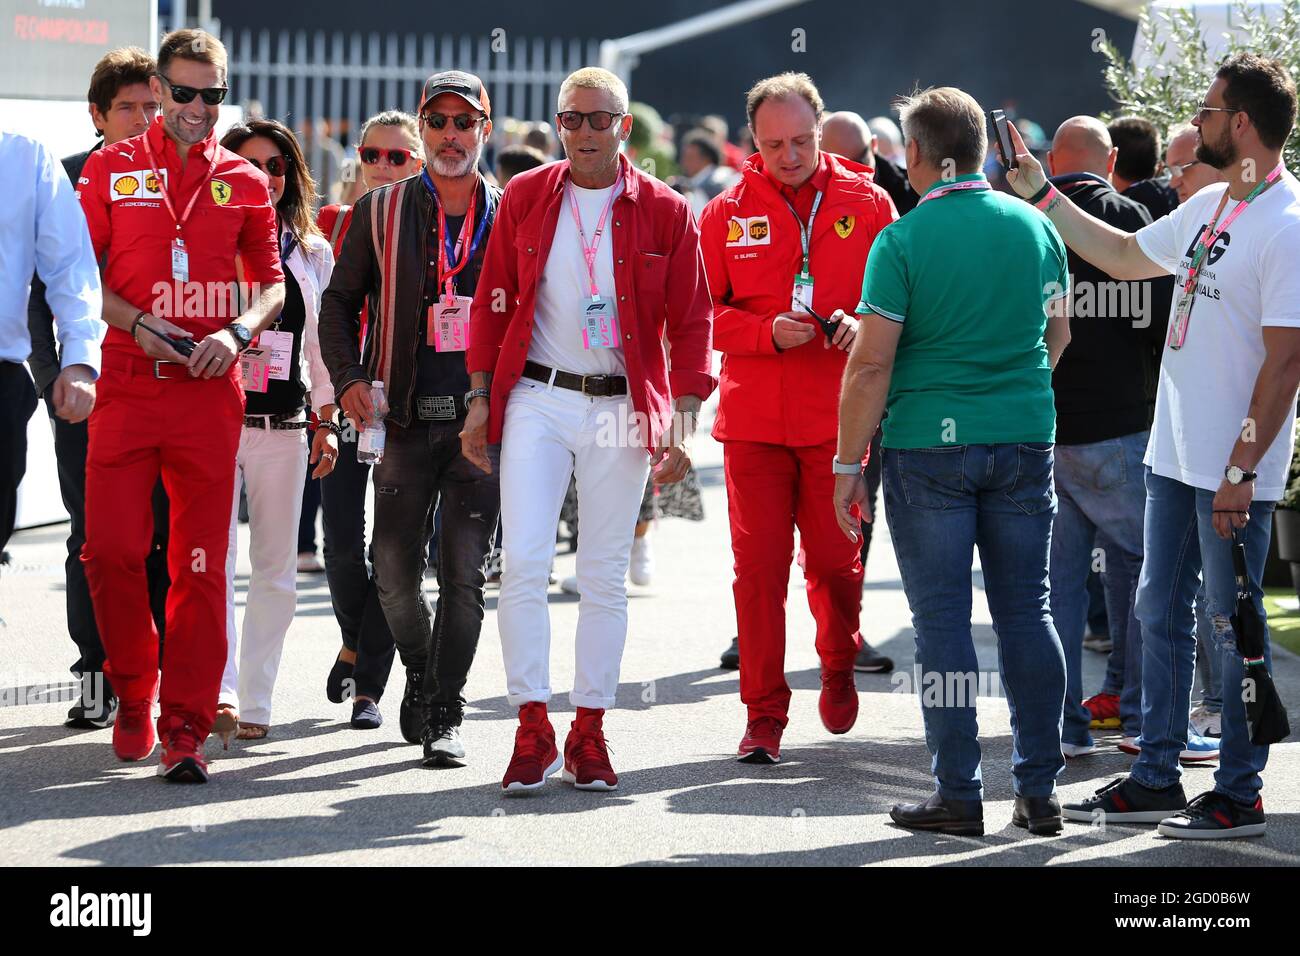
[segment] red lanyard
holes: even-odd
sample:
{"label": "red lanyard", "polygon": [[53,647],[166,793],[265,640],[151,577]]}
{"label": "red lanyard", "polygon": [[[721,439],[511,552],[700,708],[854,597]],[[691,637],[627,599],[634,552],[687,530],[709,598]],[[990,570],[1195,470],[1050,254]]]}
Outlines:
{"label": "red lanyard", "polygon": [[581,219],[581,214],[571,184],[567,190],[570,201],[570,209],[579,233],[581,247],[589,275],[591,296],[593,301],[599,300],[599,292],[595,277],[595,261],[602,234],[618,188],[617,183],[611,188],[609,196],[599,218],[596,229],[590,243],[587,242]]}
{"label": "red lanyard", "polygon": [[203,180],[196,188],[182,216],[178,218],[168,194],[168,190],[154,157],[147,134],[144,138],[144,148],[152,170],[158,181],[160,193],[165,206],[175,223],[178,234],[182,231],[183,226],[192,211],[203,188],[211,178],[217,164],[217,152],[214,148],[212,159]]}
{"label": "red lanyard", "polygon": [[476,210],[477,186],[472,193],[466,214],[459,231],[455,247],[456,264],[452,267],[448,261],[446,247],[447,226],[445,212],[440,202],[437,203],[439,235],[438,239],[439,251],[438,258],[439,286],[443,288],[448,302],[454,298],[454,285],[453,280],[467,265],[472,255],[462,255],[466,236],[472,233]]}

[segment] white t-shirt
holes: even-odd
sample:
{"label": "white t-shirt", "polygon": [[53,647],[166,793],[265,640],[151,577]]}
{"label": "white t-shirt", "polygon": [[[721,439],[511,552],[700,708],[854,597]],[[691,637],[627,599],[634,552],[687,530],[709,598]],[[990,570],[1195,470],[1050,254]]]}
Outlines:
{"label": "white t-shirt", "polygon": [[[622,347],[584,349],[582,333],[584,309],[590,301],[590,280],[580,238],[567,194],[563,200],[553,240],[537,289],[533,331],[528,355],[529,359],[556,369],[581,374],[627,375]],[[578,201],[583,227],[589,242],[593,238],[602,211],[613,193],[615,199],[621,190],[621,178],[610,187],[592,190],[566,184]],[[617,310],[613,262],[613,210],[611,206],[598,246],[595,264],[595,278],[600,295],[612,299]],[[630,316],[618,314],[620,327],[630,320]]]}
{"label": "white t-shirt", "polygon": [[[1265,357],[1262,327],[1300,327],[1300,181],[1284,170],[1281,178],[1248,206],[1210,248],[1199,275],[1197,296],[1183,348],[1163,350],[1156,410],[1144,463],[1156,474],[1205,490],[1218,490],[1235,441],[1241,436],[1257,376]],[[1177,277],[1171,317],[1189,270],[1194,249],[1228,186],[1207,186],[1171,213],[1135,233],[1140,248],[1154,262]],[[1256,500],[1275,501],[1283,496],[1293,447],[1295,404],[1293,400],[1285,422],[1257,467]],[[1236,207],[1229,198],[1220,222]]]}

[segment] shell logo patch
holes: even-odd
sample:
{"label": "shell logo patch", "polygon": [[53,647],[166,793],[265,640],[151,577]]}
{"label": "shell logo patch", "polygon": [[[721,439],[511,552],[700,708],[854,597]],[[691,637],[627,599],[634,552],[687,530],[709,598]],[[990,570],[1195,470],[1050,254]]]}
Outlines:
{"label": "shell logo patch", "polygon": [[849,215],[841,217],[834,222],[834,230],[841,239],[847,239],[853,231],[855,224],[855,216]]}
{"label": "shell logo patch", "polygon": [[741,219],[732,217],[728,225],[728,229],[726,241],[728,245],[735,244],[740,244],[745,232],[745,228]]}
{"label": "shell logo patch", "polygon": [[230,200],[232,193],[230,185],[224,181],[213,179],[210,184],[211,194],[214,201],[217,205],[222,206],[226,205]]}
{"label": "shell logo patch", "polygon": [[728,228],[726,245],[732,247],[744,247],[762,245],[771,245],[771,229],[768,215],[751,217],[732,217],[729,223]]}
{"label": "shell logo patch", "polygon": [[136,195],[140,188],[140,181],[133,173],[114,175],[111,187],[111,191],[115,198],[126,198]]}
{"label": "shell logo patch", "polygon": [[[115,201],[134,198],[155,200],[161,198],[159,177],[150,170],[111,173],[110,184],[110,200]],[[166,182],[166,173],[162,172],[162,185]]]}

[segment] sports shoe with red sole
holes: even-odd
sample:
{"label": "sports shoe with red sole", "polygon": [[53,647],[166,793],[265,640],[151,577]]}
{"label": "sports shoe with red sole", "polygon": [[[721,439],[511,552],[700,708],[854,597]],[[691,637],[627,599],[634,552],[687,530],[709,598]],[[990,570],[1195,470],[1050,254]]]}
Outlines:
{"label": "sports shoe with red sole", "polygon": [[1120,699],[1118,695],[1100,693],[1084,700],[1083,705],[1089,712],[1091,716],[1090,729],[1096,730],[1105,729],[1116,729],[1121,726],[1121,722],[1119,709]]}
{"label": "sports shoe with red sole", "polygon": [[844,671],[833,671],[823,670],[821,676],[822,688],[819,700],[819,713],[824,726],[831,734],[844,734],[854,726],[858,714],[859,702],[854,677],[854,672],[851,668]]}
{"label": "sports shoe with red sole", "polygon": [[113,727],[112,743],[115,754],[121,761],[138,761],[146,759],[152,753],[157,742],[157,737],[152,715],[152,700],[142,701],[120,701],[118,715]]}
{"label": "sports shoe with red sole", "polygon": [[738,749],[739,762],[759,764],[777,764],[780,759],[780,744],[783,728],[781,721],[774,717],[760,717],[748,722],[745,734]]}
{"label": "sports shoe with red sole", "polygon": [[519,715],[520,724],[517,728],[513,756],[502,781],[502,791],[509,795],[526,793],[540,789],[548,777],[561,767],[563,761],[556,747],[554,730],[547,716],[546,705],[540,702],[530,702],[520,706]]}
{"label": "sports shoe with red sole", "polygon": [[183,722],[170,731],[164,738],[162,758],[157,773],[171,783],[206,783],[209,778],[208,768],[203,755],[203,741],[193,726]]}
{"label": "sports shoe with red sole", "polygon": [[573,722],[565,743],[562,779],[580,790],[597,791],[611,791],[617,789],[618,778],[611,766],[602,726],[604,710],[579,707],[577,717]]}

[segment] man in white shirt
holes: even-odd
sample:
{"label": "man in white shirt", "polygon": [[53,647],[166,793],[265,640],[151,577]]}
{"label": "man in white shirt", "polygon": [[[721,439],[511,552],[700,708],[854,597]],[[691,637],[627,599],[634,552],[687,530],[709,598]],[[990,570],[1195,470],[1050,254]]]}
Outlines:
{"label": "man in white shirt", "polygon": [[0,180],[6,184],[6,214],[0,218],[0,553],[7,543],[15,522],[17,488],[25,472],[27,423],[38,400],[31,377],[23,364],[32,350],[26,309],[34,270],[45,283],[47,300],[55,314],[62,366],[53,393],[56,414],[68,422],[84,421],[93,409],[105,325],[101,319],[102,297],[98,270],[85,219],[66,173],[49,150],[34,139],[0,130]]}
{"label": "man in white shirt", "polygon": [[[1300,380],[1300,183],[1281,163],[1282,149],[1295,123],[1297,96],[1294,82],[1281,62],[1239,53],[1223,62],[1193,122],[1200,134],[1195,158],[1223,172],[1225,184],[1208,186],[1168,216],[1129,236],[1088,216],[1044,182],[1041,168],[1014,133],[1019,167],[1007,176],[1013,188],[1046,212],[1070,248],[1117,279],[1142,279],[1173,272],[1176,289],[1162,362],[1155,420],[1145,458],[1147,493],[1143,564],[1136,609],[1143,636],[1143,703],[1141,752],[1128,777],[1108,785],[1091,798],[1062,808],[1068,820],[1157,823],[1162,836],[1208,839],[1261,835],[1266,828],[1260,791],[1269,748],[1252,744],[1244,706],[1243,662],[1230,621],[1236,602],[1231,541],[1244,541],[1254,606],[1264,618],[1260,580],[1269,545],[1272,511],[1284,491],[1292,451],[1297,389]],[[1195,655],[1193,601],[1201,572],[1218,652],[1222,655],[1224,702],[1220,763],[1213,790],[1187,803],[1180,782],[1179,755],[1185,743]]]}

